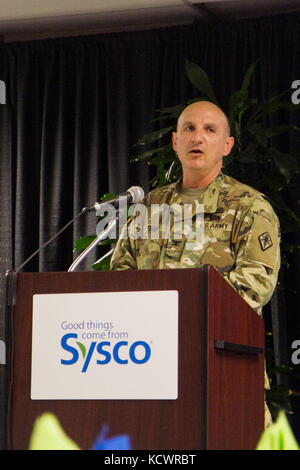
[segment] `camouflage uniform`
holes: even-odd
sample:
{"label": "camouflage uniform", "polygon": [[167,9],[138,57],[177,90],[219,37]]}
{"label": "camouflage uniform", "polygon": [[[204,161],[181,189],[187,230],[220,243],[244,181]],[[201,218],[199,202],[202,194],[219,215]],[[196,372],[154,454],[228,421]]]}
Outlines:
{"label": "camouflage uniform", "polygon": [[[118,241],[111,262],[111,270],[134,269],[197,268],[206,265],[213,265],[255,311],[261,314],[261,307],[269,301],[276,285],[280,261],[280,251],[279,246],[280,240],[278,219],[272,208],[264,196],[249,186],[245,185],[226,175],[220,173],[216,179],[210,184],[198,199],[198,204],[204,204],[204,234],[203,241],[189,240],[184,234],[179,240],[174,233],[174,223],[171,227],[169,238],[162,238],[162,228],[158,238],[134,239],[130,237],[132,221],[128,228],[128,237]],[[155,204],[159,205],[166,204],[173,207],[178,207],[183,204],[183,199],[180,194],[181,181],[155,190],[147,194],[143,203],[150,209],[151,205]],[[150,231],[151,222],[149,214],[148,223],[148,230]],[[192,215],[195,220],[195,206]]]}
{"label": "camouflage uniform", "polygon": [[[128,227],[128,237],[118,241],[111,260],[111,270],[138,269],[190,268],[198,268],[204,265],[213,265],[219,272],[257,313],[261,315],[261,309],[270,299],[276,285],[280,262],[280,234],[278,218],[263,194],[250,187],[237,181],[221,172],[218,176],[204,191],[198,198],[198,204],[204,204],[204,235],[202,240],[191,240],[187,237],[176,238],[173,224],[168,238],[163,238],[161,225],[158,238],[131,238],[133,220]],[[166,204],[177,208],[185,202],[181,194],[181,181],[149,192],[143,201],[146,206]],[[265,421],[266,425],[271,424],[270,416],[266,407]],[[150,215],[148,215],[148,234],[151,227]],[[196,217],[196,207],[191,214],[193,221]],[[265,374],[265,386],[268,387],[268,380]]]}

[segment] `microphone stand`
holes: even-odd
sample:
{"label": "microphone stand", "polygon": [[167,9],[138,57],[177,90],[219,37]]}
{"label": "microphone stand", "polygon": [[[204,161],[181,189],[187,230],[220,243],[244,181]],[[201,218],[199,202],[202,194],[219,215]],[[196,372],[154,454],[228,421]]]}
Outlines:
{"label": "microphone stand", "polygon": [[[118,222],[118,214],[117,217],[109,222],[109,223],[106,229],[102,231],[88,247],[76,258],[70,267],[69,266],[68,272],[73,272],[82,260],[92,251],[95,246],[99,244],[99,242],[106,238],[110,232],[114,229]],[[110,254],[113,250],[112,250],[108,253]]]}
{"label": "microphone stand", "polygon": [[97,264],[103,261],[113,253],[114,249],[114,248],[114,247],[110,249],[112,250],[110,250],[95,262],[94,264]]}

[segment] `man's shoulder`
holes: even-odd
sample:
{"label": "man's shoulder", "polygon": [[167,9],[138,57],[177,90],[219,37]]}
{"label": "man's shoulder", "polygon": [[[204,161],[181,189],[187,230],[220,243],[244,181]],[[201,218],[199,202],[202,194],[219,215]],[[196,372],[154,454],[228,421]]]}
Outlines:
{"label": "man's shoulder", "polygon": [[237,180],[234,178],[224,174],[222,187],[220,192],[220,196],[224,199],[228,201],[235,201],[239,204],[247,207],[251,207],[255,212],[259,212],[263,211],[269,214],[272,213],[276,217],[274,210],[268,198],[265,194],[250,186]]}
{"label": "man's shoulder", "polygon": [[164,202],[168,202],[174,193],[179,182],[175,182],[155,189],[146,194],[144,201],[147,205],[150,204],[156,204],[154,203],[160,204]]}
{"label": "man's shoulder", "polygon": [[232,177],[225,174],[223,174],[223,181],[221,190],[223,194],[227,194],[232,197],[235,196],[241,199],[249,200],[249,202],[254,200],[267,201],[268,199],[266,195],[254,188],[244,183],[239,181]]}

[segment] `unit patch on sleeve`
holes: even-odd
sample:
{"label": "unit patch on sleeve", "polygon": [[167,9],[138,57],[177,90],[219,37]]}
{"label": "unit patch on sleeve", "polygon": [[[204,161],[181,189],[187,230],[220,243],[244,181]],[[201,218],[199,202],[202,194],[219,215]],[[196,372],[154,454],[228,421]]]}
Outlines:
{"label": "unit patch on sleeve", "polygon": [[264,251],[273,246],[273,243],[270,235],[268,232],[264,232],[258,237],[261,249]]}
{"label": "unit patch on sleeve", "polygon": [[247,240],[244,253],[244,259],[257,262],[273,269],[276,265],[279,255],[280,257],[279,248],[278,226],[269,221],[268,219],[260,215],[256,215]]}

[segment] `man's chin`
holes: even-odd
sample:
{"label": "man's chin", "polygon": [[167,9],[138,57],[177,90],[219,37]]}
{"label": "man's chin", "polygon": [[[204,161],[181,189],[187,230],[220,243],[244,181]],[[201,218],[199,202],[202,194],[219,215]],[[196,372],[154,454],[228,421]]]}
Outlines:
{"label": "man's chin", "polygon": [[196,171],[201,171],[205,170],[206,166],[205,167],[205,162],[198,160],[194,160],[190,162],[190,164],[186,167],[190,170],[188,171],[193,171],[198,172]]}

